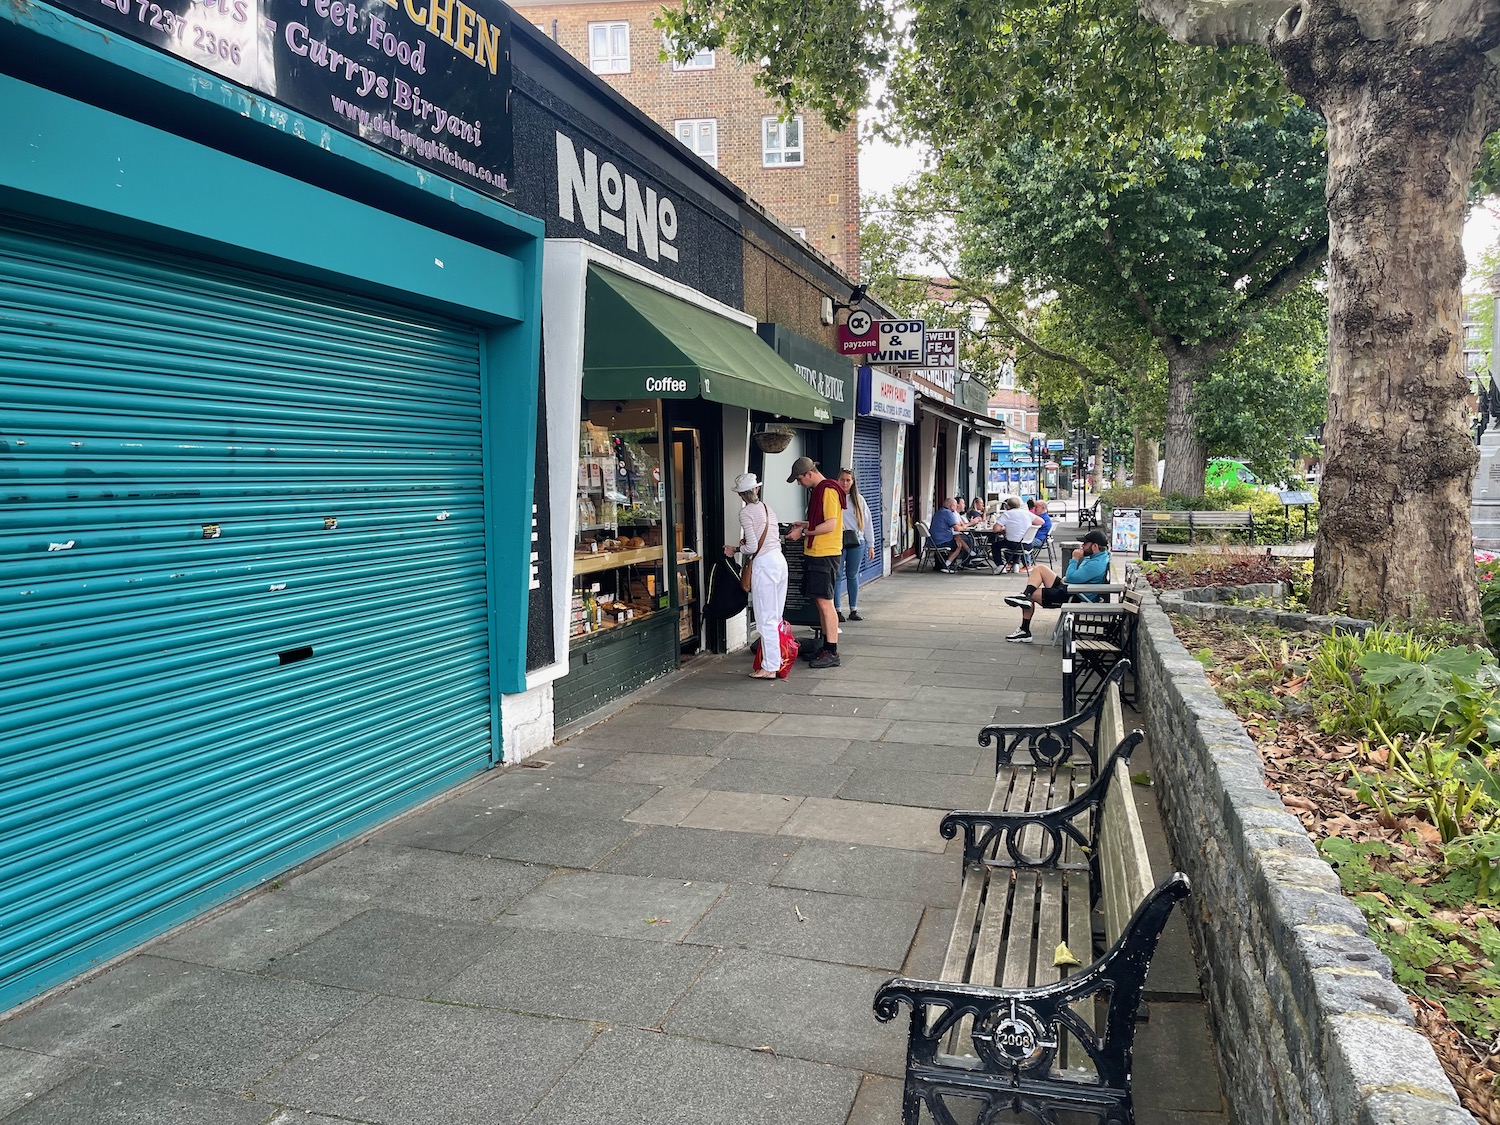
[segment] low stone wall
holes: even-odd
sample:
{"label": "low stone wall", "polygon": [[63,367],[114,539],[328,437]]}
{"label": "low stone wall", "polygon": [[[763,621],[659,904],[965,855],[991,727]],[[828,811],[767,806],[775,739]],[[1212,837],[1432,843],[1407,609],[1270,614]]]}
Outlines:
{"label": "low stone wall", "polygon": [[1277,607],[1263,607],[1238,603],[1263,598],[1278,602],[1287,595],[1284,583],[1263,583],[1229,587],[1207,587],[1160,591],[1157,596],[1162,608],[1169,613],[1179,613],[1198,620],[1223,621],[1241,625],[1257,624],[1329,635],[1336,631],[1360,635],[1375,627],[1374,622],[1338,615],[1317,615],[1290,611]]}
{"label": "low stone wall", "polygon": [[1462,1108],[1429,1043],[1417,1030],[1404,996],[1392,982],[1390,964],[1369,939],[1361,912],[1341,894],[1337,875],[1321,858],[1298,820],[1265,785],[1259,755],[1236,717],[1221,704],[1198,661],[1177,640],[1157,599],[1145,601],[1138,638],[1140,687],[1164,818],[1179,865],[1192,879],[1193,895],[1184,905],[1202,951],[1205,981],[1231,1107],[1240,1125],[1476,1125]]}

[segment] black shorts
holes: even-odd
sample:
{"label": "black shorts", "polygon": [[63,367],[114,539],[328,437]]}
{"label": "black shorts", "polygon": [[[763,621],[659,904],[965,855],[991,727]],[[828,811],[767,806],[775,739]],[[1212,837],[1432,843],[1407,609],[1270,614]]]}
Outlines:
{"label": "black shorts", "polygon": [[1056,608],[1067,602],[1070,596],[1067,585],[1060,580],[1052,586],[1041,588],[1041,606],[1049,609]]}
{"label": "black shorts", "polygon": [[834,599],[836,566],[839,559],[834,557],[805,557],[802,586],[803,596],[810,600],[830,600]]}

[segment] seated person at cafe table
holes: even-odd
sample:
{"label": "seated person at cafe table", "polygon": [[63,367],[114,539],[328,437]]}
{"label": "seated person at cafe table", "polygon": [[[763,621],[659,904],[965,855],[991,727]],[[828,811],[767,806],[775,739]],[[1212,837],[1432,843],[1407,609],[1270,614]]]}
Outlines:
{"label": "seated person at cafe table", "polygon": [[[1069,584],[1082,585],[1106,582],[1109,576],[1110,558],[1108,541],[1102,532],[1095,530],[1085,535],[1080,546],[1072,552],[1072,557],[1062,577],[1044,564],[1037,564],[1029,573],[1028,584],[1021,594],[1008,596],[1003,600],[1009,605],[1022,609],[1022,618],[1019,630],[1007,636],[1005,640],[1016,643],[1032,643],[1031,621],[1038,604],[1046,608],[1058,608],[1070,599]],[[1085,600],[1095,600],[1094,595],[1080,595]]]}
{"label": "seated person at cafe table", "polygon": [[1017,563],[1024,558],[1025,540],[1034,525],[1040,527],[1042,520],[1023,507],[1019,497],[1012,496],[1007,499],[996,521],[997,526],[1003,533],[1003,538],[994,545],[996,562],[1001,564],[1001,574],[1011,570],[1019,572],[1021,566],[1005,564]]}
{"label": "seated person at cafe table", "polygon": [[959,503],[955,500],[947,500],[935,510],[930,527],[932,545],[942,548],[953,547],[939,569],[945,573],[954,573],[957,563],[976,554],[971,541],[960,533],[968,526],[956,510]]}

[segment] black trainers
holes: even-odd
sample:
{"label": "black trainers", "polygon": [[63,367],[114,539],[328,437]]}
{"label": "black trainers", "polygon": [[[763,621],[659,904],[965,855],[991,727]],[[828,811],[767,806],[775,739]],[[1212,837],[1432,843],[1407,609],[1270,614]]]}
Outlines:
{"label": "black trainers", "polygon": [[814,639],[809,639],[802,647],[800,658],[809,663],[816,659],[822,652],[824,646]]}
{"label": "black trainers", "polygon": [[811,669],[818,669],[839,667],[841,663],[839,654],[825,649],[810,662]]}
{"label": "black trainers", "polygon": [[863,616],[855,609],[851,609],[848,616],[848,621],[860,621],[864,620]]}
{"label": "black trainers", "polygon": [[1008,635],[1005,639],[1010,642],[1015,643],[1033,643],[1033,638],[1032,633],[1028,630],[1023,629]]}
{"label": "black trainers", "polygon": [[838,622],[843,622],[847,621],[846,615],[840,610],[836,610],[836,614]]}
{"label": "black trainers", "polygon": [[1007,596],[1003,599],[1006,604],[1013,607],[1023,609],[1032,604],[1030,598],[1023,594],[1015,594]]}

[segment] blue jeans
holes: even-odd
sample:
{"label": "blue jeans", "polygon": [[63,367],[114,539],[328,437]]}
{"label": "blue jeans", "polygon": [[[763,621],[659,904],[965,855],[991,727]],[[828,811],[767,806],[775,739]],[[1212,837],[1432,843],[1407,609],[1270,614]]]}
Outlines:
{"label": "blue jeans", "polygon": [[856,608],[859,586],[859,572],[861,563],[867,552],[863,544],[844,548],[842,552],[842,560],[837,572],[834,602],[836,609],[842,601],[846,585],[848,590],[848,607],[851,611]]}

